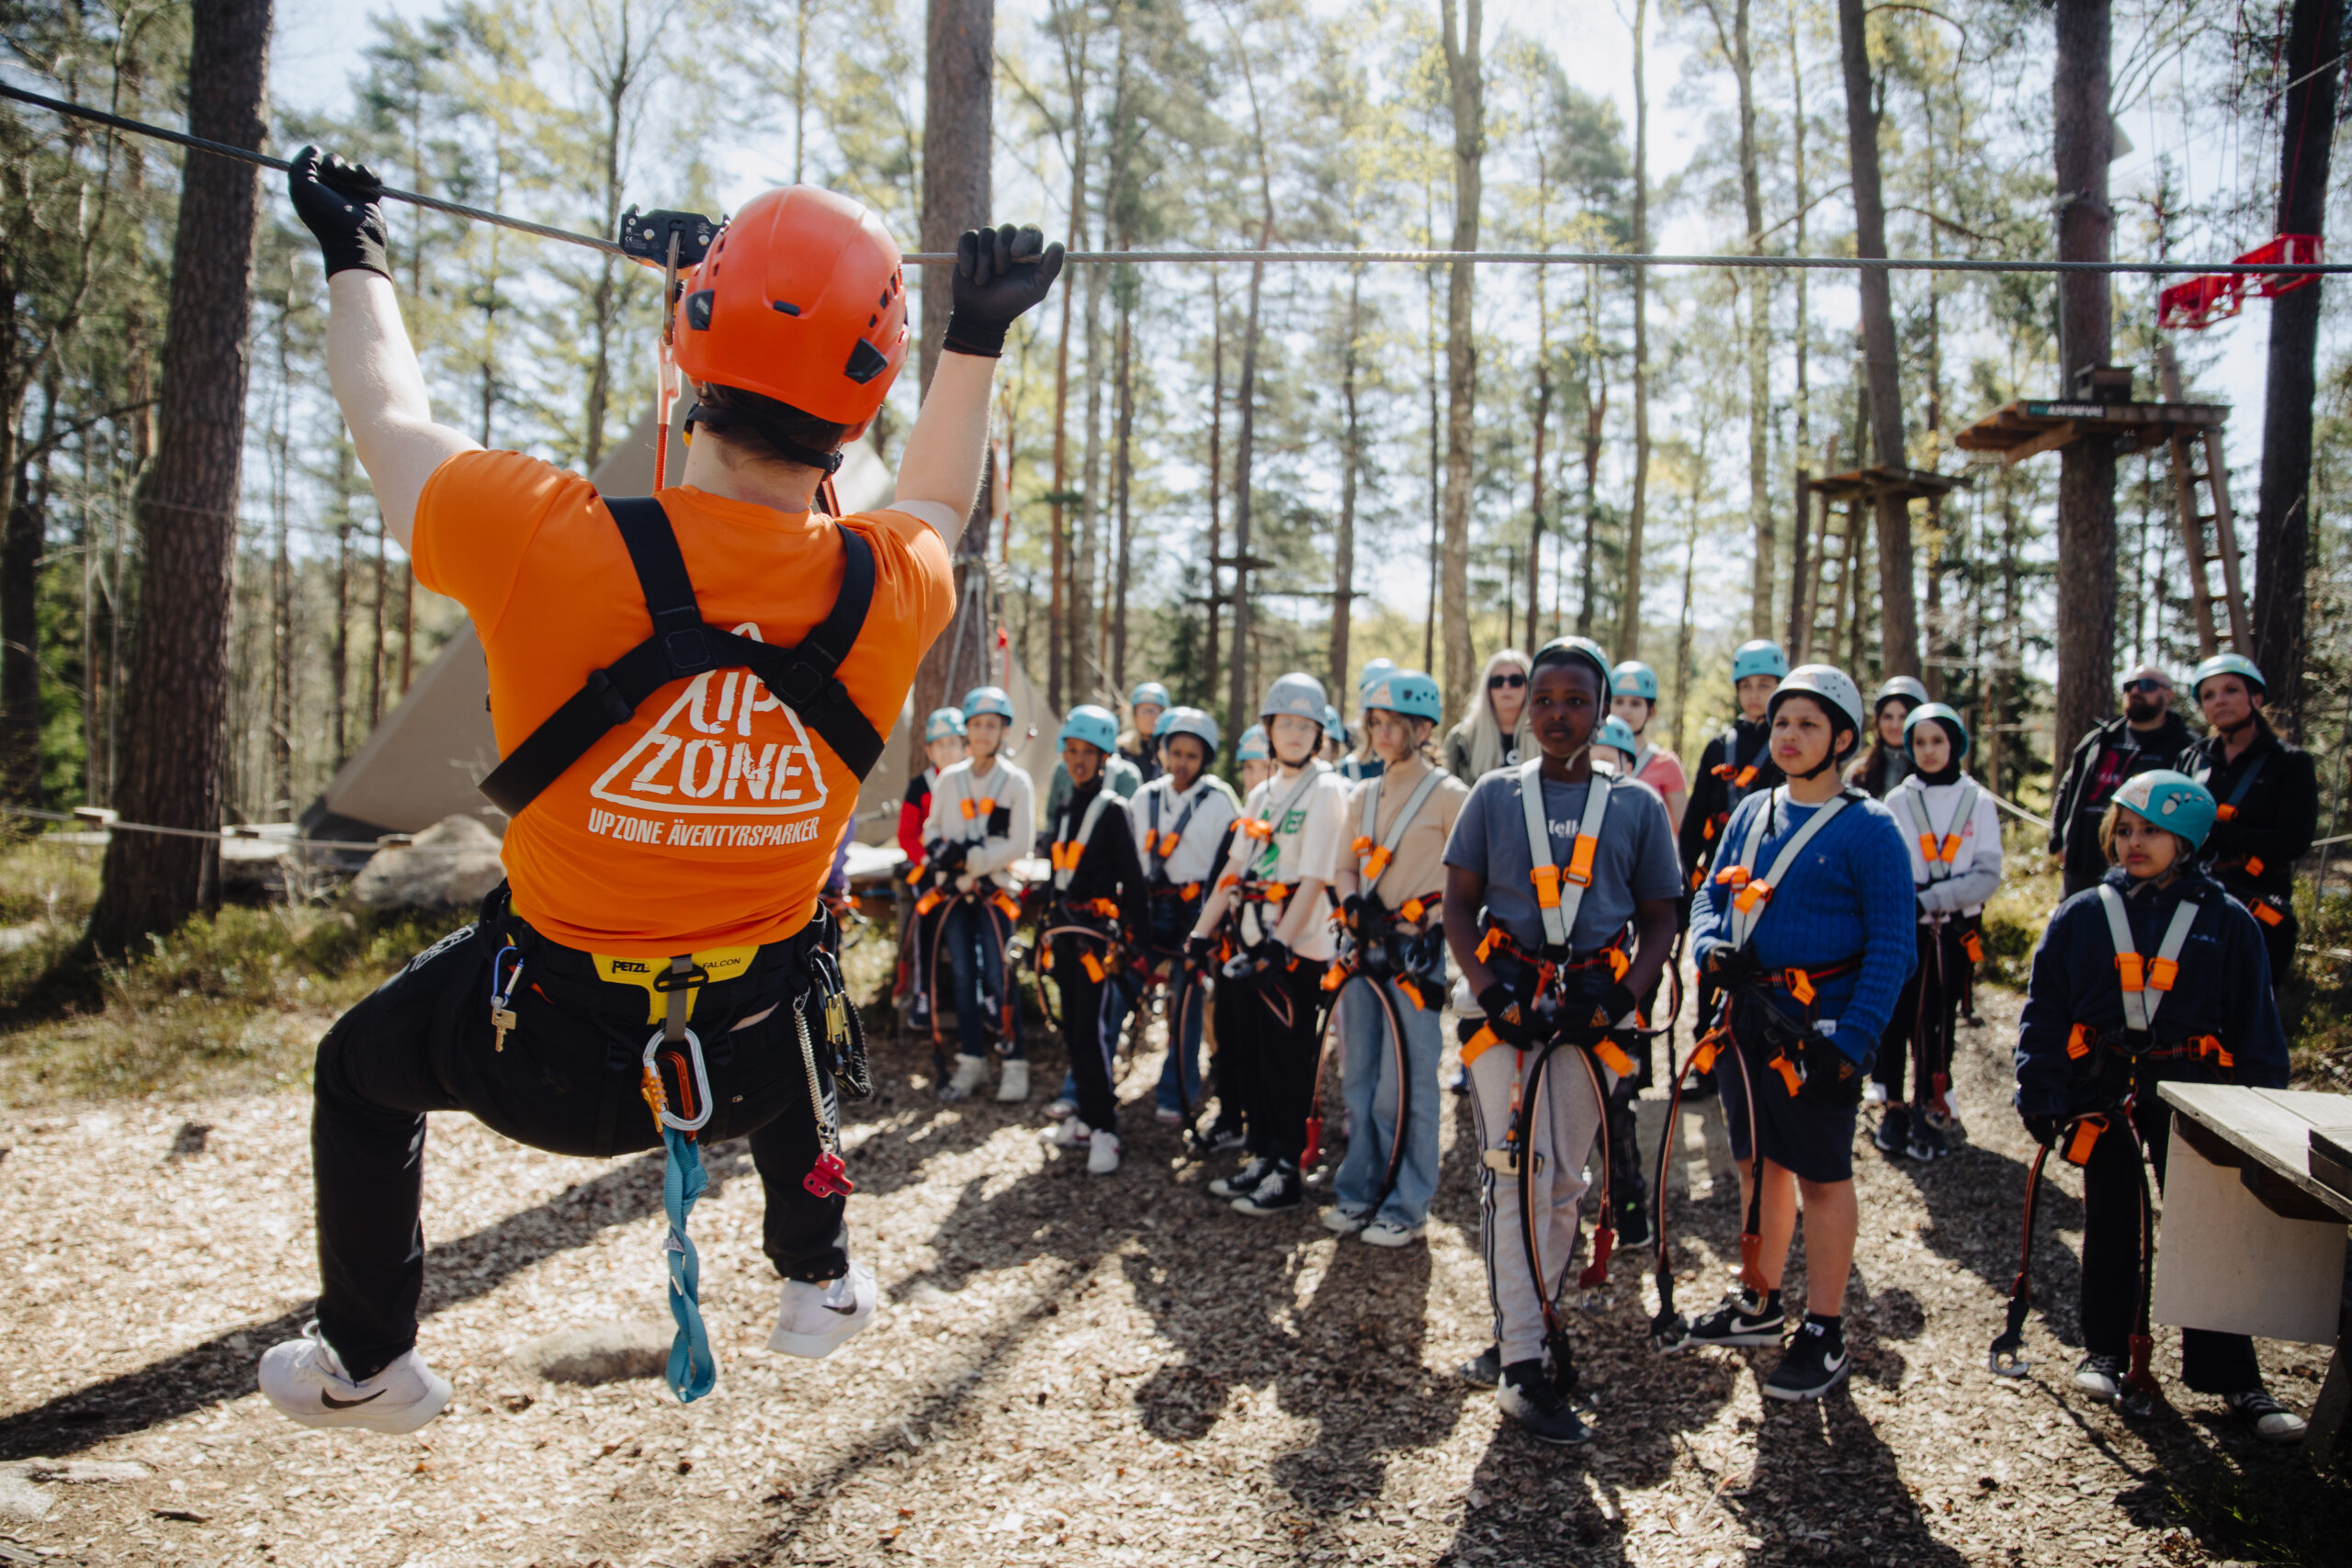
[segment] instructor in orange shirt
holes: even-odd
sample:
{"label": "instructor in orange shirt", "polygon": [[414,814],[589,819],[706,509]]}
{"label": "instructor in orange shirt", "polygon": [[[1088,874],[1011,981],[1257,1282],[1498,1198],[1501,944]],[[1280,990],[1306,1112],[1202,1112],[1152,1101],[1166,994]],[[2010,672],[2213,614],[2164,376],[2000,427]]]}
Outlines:
{"label": "instructor in orange shirt", "polygon": [[871,1270],[850,1262],[831,1110],[833,1072],[859,1067],[816,904],[833,851],[926,649],[952,616],[950,547],[974,502],[981,471],[994,363],[1012,321],[1046,297],[1062,260],[1035,229],[967,231],[960,243],[946,342],[886,510],[835,520],[811,509],[815,491],[879,409],[908,350],[900,251],[869,212],[842,196],[806,186],[764,192],[718,231],[679,289],[672,322],[676,363],[695,399],[683,483],[649,499],[607,501],[582,478],[520,453],[487,451],[434,418],[391,287],[375,175],[306,149],[289,175],[294,205],[322,245],[329,280],[329,376],[390,533],[411,553],[420,582],[465,604],[485,649],[501,762],[482,789],[510,815],[502,886],[472,926],[437,943],[338,1021],[319,1047],[312,1134],[322,1288],[315,1324],[261,1359],[262,1391],[304,1425],[410,1432],[433,1418],[451,1392],[415,1351],[424,1248],[420,1214],[425,1113],[463,1109],[510,1138],[563,1154],[605,1156],[663,1146],[645,1077],[660,1082],[667,1123],[711,1143],[746,1135],[766,1194],[764,1249],[786,1281],[771,1349],[820,1357],[872,1320],[876,1300]]}

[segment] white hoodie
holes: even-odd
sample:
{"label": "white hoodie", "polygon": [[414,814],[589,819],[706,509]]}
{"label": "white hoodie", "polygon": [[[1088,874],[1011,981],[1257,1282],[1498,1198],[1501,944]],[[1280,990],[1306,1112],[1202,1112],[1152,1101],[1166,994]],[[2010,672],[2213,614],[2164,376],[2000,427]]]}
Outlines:
{"label": "white hoodie", "polygon": [[[1963,771],[1952,784],[1926,784],[1917,773],[1906,776],[1884,801],[1905,836],[1922,924],[1934,916],[1953,914],[1977,915],[2000,885],[2004,864],[1998,810],[1990,794]],[[1960,840],[1948,863],[1939,854],[1931,872],[1928,839],[1940,850],[1955,832]]]}

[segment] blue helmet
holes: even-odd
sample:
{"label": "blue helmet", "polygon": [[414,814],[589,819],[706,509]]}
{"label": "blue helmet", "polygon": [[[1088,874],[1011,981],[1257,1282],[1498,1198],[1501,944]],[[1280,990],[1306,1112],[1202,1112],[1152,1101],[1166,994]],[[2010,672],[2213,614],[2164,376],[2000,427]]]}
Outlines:
{"label": "blue helmet", "polygon": [[1327,702],[1324,706],[1323,726],[1326,739],[1345,745],[1348,740],[1348,734],[1343,721],[1335,705]]}
{"label": "blue helmet", "polygon": [[1550,663],[1582,663],[1595,671],[1600,691],[1605,694],[1611,690],[1612,671],[1607,656],[1598,644],[1588,638],[1575,636],[1566,636],[1551,639],[1538,649],[1530,663],[1531,682],[1534,672]]}
{"label": "blue helmet", "polygon": [[2200,848],[2219,815],[2215,799],[2206,787],[2176,770],[2161,769],[2140,773],[2127,780],[2113,797],[2114,804],[2185,840],[2192,852]]}
{"label": "blue helmet", "polygon": [[1235,758],[1236,761],[1272,761],[1269,739],[1263,724],[1251,724],[1242,734],[1237,744]]}
{"label": "blue helmet", "polygon": [[1135,687],[1129,698],[1130,708],[1149,705],[1165,709],[1171,705],[1171,700],[1166,685],[1155,681],[1147,681]]}
{"label": "blue helmet", "polygon": [[1170,732],[1172,718],[1176,710],[1171,707],[1165,707],[1155,721],[1153,730],[1154,739],[1164,737]]}
{"label": "blue helmet", "polygon": [[1399,668],[1394,661],[1385,658],[1375,658],[1365,664],[1360,675],[1359,683],[1360,692],[1367,692],[1384,677],[1393,673]]}
{"label": "blue helmet", "polygon": [[1013,707],[1008,693],[1001,687],[990,685],[973,688],[964,697],[961,713],[967,720],[983,715],[995,715],[1010,724],[1014,716]]}
{"label": "blue helmet", "polygon": [[1118,731],[1117,719],[1107,709],[1096,705],[1083,703],[1069,710],[1057,738],[1064,741],[1075,739],[1092,745],[1106,754],[1115,749]]}
{"label": "blue helmet", "polygon": [[2252,660],[2238,653],[2230,652],[2217,655],[2198,665],[2191,677],[2191,694],[2201,704],[2201,686],[2209,679],[2224,674],[2237,674],[2256,695],[2267,694],[2267,686],[2261,671]]}
{"label": "blue helmet", "polygon": [[1283,716],[1302,717],[1329,729],[1333,713],[1323,687],[1316,678],[1303,672],[1293,671],[1277,677],[1270,686],[1261,708],[1260,718],[1264,719]]}
{"label": "blue helmet", "polygon": [[1442,721],[1441,692],[1436,682],[1425,672],[1412,670],[1396,670],[1393,668],[1364,686],[1362,704],[1367,711],[1378,709],[1437,723]]}
{"label": "blue helmet", "polygon": [[1973,742],[1964,720],[1957,712],[1944,703],[1927,703],[1913,709],[1906,717],[1904,726],[1905,748],[1907,753],[1911,749],[1912,730],[1923,722],[1933,720],[1940,723],[1946,730],[1953,748],[1953,762],[1955,766],[1968,756]]}
{"label": "blue helmet", "polygon": [[1163,739],[1178,734],[1189,735],[1202,740],[1213,758],[1220,744],[1221,732],[1214,717],[1204,710],[1187,706],[1175,706],[1167,710],[1159,719],[1157,733]]}
{"label": "blue helmet", "polygon": [[925,724],[924,740],[927,744],[945,739],[965,737],[967,728],[962,711],[952,707],[942,707],[932,712]]}
{"label": "blue helmet", "polygon": [[1659,700],[1659,684],[1655,670],[1644,662],[1630,660],[1618,664],[1611,674],[1610,691],[1612,696],[1634,696],[1655,704]]}
{"label": "blue helmet", "polygon": [[1916,677],[1899,675],[1889,678],[1883,682],[1873,699],[1872,711],[1876,713],[1891,701],[1904,701],[1914,709],[1929,702],[1929,694],[1924,683]]}
{"label": "blue helmet", "polygon": [[1638,753],[1641,744],[1630,727],[1620,717],[1611,714],[1603,723],[1592,744],[1615,749],[1631,758]]}
{"label": "blue helmet", "polygon": [[1735,651],[1731,672],[1734,684],[1751,675],[1770,675],[1776,679],[1785,679],[1791,671],[1786,656],[1778,644],[1765,639],[1757,639],[1743,644]]}

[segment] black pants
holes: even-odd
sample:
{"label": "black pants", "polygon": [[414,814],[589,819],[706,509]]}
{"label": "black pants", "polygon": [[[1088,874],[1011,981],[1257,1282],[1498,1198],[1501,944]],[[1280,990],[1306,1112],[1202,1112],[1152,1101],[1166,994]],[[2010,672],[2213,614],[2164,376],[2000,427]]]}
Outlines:
{"label": "black pants", "polygon": [[[661,1139],[639,1090],[641,1054],[650,1033],[646,990],[598,979],[587,955],[547,942],[502,910],[503,888],[486,901],[484,919],[437,943],[341,1018],[322,1042],[316,1062],[312,1136],[322,1281],[320,1328],[355,1378],[368,1378],[414,1346],[424,1266],[421,1205],[426,1111],[465,1111],[509,1139],[560,1154],[600,1157],[661,1147]],[[766,950],[751,974],[702,989],[690,1025],[702,1044],[716,1112],[697,1137],[706,1146],[747,1134],[766,1197],[763,1249],[781,1275],[811,1281],[840,1278],[848,1269],[844,1198],[812,1196],[801,1183],[821,1151],[790,1002],[805,986],[805,936]],[[488,1010],[492,958],[512,935],[524,953],[523,987],[511,1004],[520,1021],[497,1050]]]}
{"label": "black pants", "polygon": [[1969,926],[1956,917],[1940,924],[1917,927],[1917,964],[1897,997],[1888,1027],[1878,1047],[1871,1077],[1887,1089],[1890,1104],[1905,1103],[1905,1064],[1911,1066],[1910,1105],[1933,1106],[1939,1100],[1938,1078],[1948,1089],[1958,1013],[1971,967],[1965,946]]}
{"label": "black pants", "polygon": [[1237,987],[1237,1021],[1250,1057],[1251,1096],[1247,1113],[1251,1154],[1296,1164],[1305,1151],[1306,1118],[1315,1113],[1315,1092],[1324,995],[1321,988],[1322,964],[1300,959],[1294,967],[1267,969]]}
{"label": "black pants", "polygon": [[[2079,1301],[2080,1322],[2086,1350],[2105,1356],[2126,1357],[2138,1306],[2140,1281],[2140,1200],[2137,1158],[2126,1129],[2116,1124],[2098,1138],[2083,1173],[2085,1216]],[[2247,1336],[2184,1328],[2182,1382],[2194,1392],[2220,1394],[2242,1392],[2260,1385],[2260,1374],[2251,1340]],[[2201,1074],[2169,1071],[2161,1064],[2142,1068],[2134,1114],[2159,1190],[2167,1164],[2171,1111],[2160,1099],[2155,1085],[2168,1077],[2201,1078]]]}
{"label": "black pants", "polygon": [[1076,1089],[1077,1114],[1089,1129],[1116,1133],[1116,1100],[1111,1078],[1112,1058],[1116,1044],[1114,1033],[1105,1026],[1105,991],[1121,982],[1115,975],[1094,980],[1086,966],[1089,957],[1101,964],[1103,944],[1071,936],[1059,936],[1052,943],[1052,976],[1060,998],[1062,1035]]}

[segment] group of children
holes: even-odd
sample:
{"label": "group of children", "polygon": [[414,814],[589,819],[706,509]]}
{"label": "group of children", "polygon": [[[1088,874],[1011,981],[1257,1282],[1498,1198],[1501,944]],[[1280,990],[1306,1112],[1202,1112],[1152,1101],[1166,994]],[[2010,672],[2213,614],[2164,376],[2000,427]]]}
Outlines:
{"label": "group of children", "polygon": [[[1361,733],[1349,735],[1315,677],[1278,677],[1235,750],[1240,795],[1218,779],[1219,727],[1148,682],[1133,694],[1134,728],[1090,704],[1068,715],[1042,843],[1050,870],[1039,966],[1055,987],[1071,1072],[1043,1135],[1103,1175],[1120,1164],[1113,1056],[1129,1012],[1158,986],[1170,1039],[1154,1106],[1199,1155],[1240,1156],[1204,1190],[1245,1216],[1300,1209],[1323,1152],[1322,1072],[1336,1061],[1348,1120],[1321,1224],[1375,1247],[1406,1247],[1423,1234],[1438,1181],[1442,1010],[1453,1010],[1478,1150],[1481,1229],[1495,1342],[1462,1370],[1540,1439],[1588,1441],[1560,1307],[1572,1280],[1603,1278],[1613,1241],[1659,1241],[1658,1346],[1784,1346],[1763,1387],[1777,1399],[1819,1398],[1849,1375],[1841,1310],[1860,1224],[1852,1156],[1864,1103],[1879,1107],[1871,1141],[1891,1158],[1931,1161],[1949,1152],[1952,1048],[2003,860],[1996,803],[1966,772],[1968,724],[1910,677],[1889,679],[1869,705],[1848,675],[1753,641],[1734,656],[1736,713],[1690,774],[1648,732],[1659,695],[1655,671],[1566,637],[1489,662],[1477,708],[1436,748],[1441,694],[1429,675],[1380,661],[1363,671]],[[2082,1391],[2120,1401],[2143,1258],[2133,1187],[2143,1156],[2162,1178],[2165,1117],[2154,1086],[2174,1077],[2283,1085],[2286,1055],[2258,926],[2196,863],[2218,808],[2202,784],[2165,772],[2135,778],[2108,812],[2109,879],[2059,908],[2038,953],[2018,1053],[2018,1107],[2033,1136],[2086,1166]],[[919,1010],[949,983],[958,1040],[944,1096],[974,1094],[998,1055],[1000,1100],[1028,1095],[1012,998],[1010,864],[1029,848],[1031,782],[998,754],[1010,702],[985,687],[930,718],[933,768],[910,790],[901,829],[925,867],[912,934]],[[1633,1101],[1659,1077],[1653,1041],[1674,1031],[1684,941],[1696,974],[1695,1045],[1669,1083],[1676,1103],[1718,1093],[1741,1183],[1742,1260],[1731,1290],[1691,1322],[1672,1310],[1662,1195],[1648,1190]],[[2291,1438],[2303,1425],[2267,1396],[2245,1338],[2191,1332],[2185,1349],[2189,1387],[2223,1395],[2263,1438]],[[1805,1302],[1784,1305],[1781,1281],[1798,1225],[1805,1229]],[[1486,733],[1504,762],[1465,781],[1453,766]],[[1590,1189],[1600,1188],[1594,1240],[1580,1247],[1578,1219]]]}

